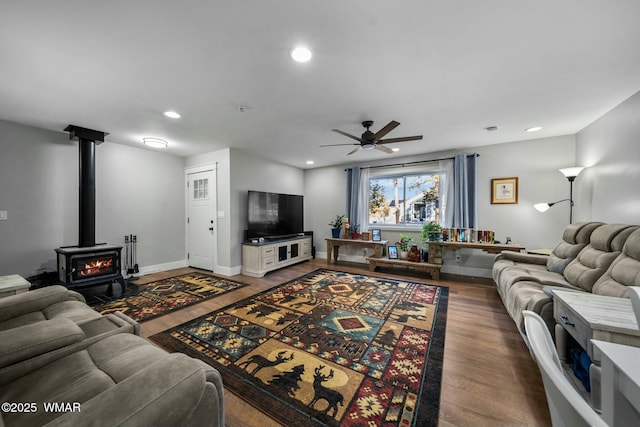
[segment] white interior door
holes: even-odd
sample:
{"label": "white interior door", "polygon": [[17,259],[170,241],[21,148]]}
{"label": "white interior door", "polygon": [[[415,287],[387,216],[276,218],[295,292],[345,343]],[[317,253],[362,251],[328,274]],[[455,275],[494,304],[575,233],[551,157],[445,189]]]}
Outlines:
{"label": "white interior door", "polygon": [[215,265],[216,235],[216,183],[214,169],[198,172],[188,173],[187,190],[188,195],[187,212],[187,256],[189,266],[214,271]]}

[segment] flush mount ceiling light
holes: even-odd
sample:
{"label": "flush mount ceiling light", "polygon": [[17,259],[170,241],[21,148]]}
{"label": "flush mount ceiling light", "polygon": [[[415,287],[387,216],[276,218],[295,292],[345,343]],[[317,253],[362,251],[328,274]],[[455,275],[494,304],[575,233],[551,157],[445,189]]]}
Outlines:
{"label": "flush mount ceiling light", "polygon": [[311,59],[312,55],[311,51],[307,48],[303,46],[298,46],[291,50],[290,55],[291,57],[294,61],[302,63],[307,62]]}
{"label": "flush mount ceiling light", "polygon": [[391,150],[394,152],[397,152],[401,149],[397,148],[392,148]]}
{"label": "flush mount ceiling light", "polygon": [[168,142],[158,138],[146,137],[144,138],[143,139],[143,143],[148,146],[155,148],[167,148],[168,144]]}
{"label": "flush mount ceiling light", "polygon": [[534,126],[536,127],[531,127],[524,130],[527,132],[534,132],[538,131],[542,129],[542,127],[538,126]]}
{"label": "flush mount ceiling light", "polygon": [[313,160],[310,160],[306,161],[307,166],[308,165],[310,165],[314,164],[314,161]]}
{"label": "flush mount ceiling light", "polygon": [[176,119],[181,118],[181,115],[178,113],[174,111],[171,110],[169,111],[164,112],[164,115],[170,118]]}

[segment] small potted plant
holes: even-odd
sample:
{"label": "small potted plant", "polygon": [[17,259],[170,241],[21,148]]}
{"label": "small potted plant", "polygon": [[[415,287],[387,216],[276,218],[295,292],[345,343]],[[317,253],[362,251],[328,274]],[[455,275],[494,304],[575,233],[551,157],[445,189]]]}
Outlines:
{"label": "small potted plant", "polygon": [[336,215],[336,218],[329,223],[330,228],[331,226],[332,232],[332,238],[339,238],[340,236],[341,230],[344,224],[344,221],[345,215]]}
{"label": "small potted plant", "polygon": [[414,238],[405,234],[400,234],[400,238],[398,242],[396,243],[400,252],[400,257],[406,259],[409,249],[409,248],[414,241]]}
{"label": "small potted plant", "polygon": [[422,241],[426,243],[433,241],[442,241],[442,226],[432,221],[428,223],[423,224],[421,233]]}
{"label": "small potted plant", "polygon": [[354,223],[350,225],[351,239],[355,240],[359,239],[360,235],[359,230],[359,225],[356,223]]}

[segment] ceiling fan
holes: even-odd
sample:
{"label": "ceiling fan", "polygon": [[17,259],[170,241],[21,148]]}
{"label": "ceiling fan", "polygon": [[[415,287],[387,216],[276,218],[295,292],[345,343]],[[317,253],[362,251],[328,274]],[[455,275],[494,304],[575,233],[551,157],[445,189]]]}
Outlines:
{"label": "ceiling fan", "polygon": [[358,143],[349,143],[337,144],[321,145],[321,147],[348,145],[358,145],[358,147],[347,154],[350,155],[362,150],[376,149],[389,154],[394,153],[391,149],[385,146],[384,144],[417,140],[423,140],[423,135],[405,137],[381,139],[395,128],[401,124],[393,120],[377,132],[373,133],[369,128],[373,125],[373,121],[368,120],[361,123],[366,129],[362,136],[358,137],[337,129],[331,129],[333,131],[358,141]]}

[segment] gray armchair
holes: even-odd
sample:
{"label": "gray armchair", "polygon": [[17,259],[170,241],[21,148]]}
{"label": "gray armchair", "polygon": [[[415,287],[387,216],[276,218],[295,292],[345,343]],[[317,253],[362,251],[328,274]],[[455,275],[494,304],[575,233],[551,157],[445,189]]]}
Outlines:
{"label": "gray armchair", "polygon": [[[101,340],[96,343],[29,372],[0,386],[0,402],[34,402],[36,410],[31,412],[3,412],[0,424],[8,427],[19,426],[207,426],[224,427],[224,397],[222,380],[218,371],[202,362],[179,353],[170,354],[134,334],[117,334]],[[66,404],[68,412],[46,412],[44,406],[47,401]]]}
{"label": "gray armchair", "polygon": [[77,292],[69,290],[63,286],[55,285],[3,298],[0,298],[0,331],[48,320],[59,318],[66,318],[76,322],[81,322],[99,318],[102,316],[87,305],[83,296]]}

